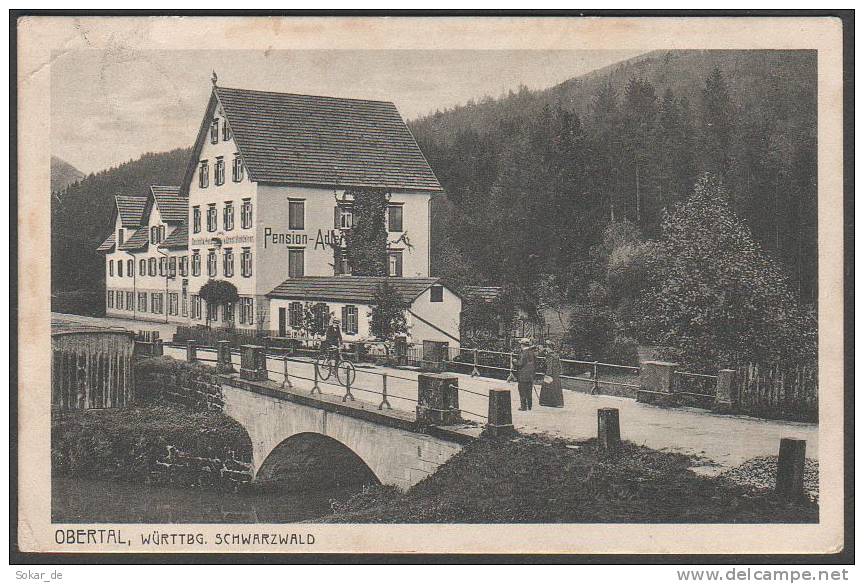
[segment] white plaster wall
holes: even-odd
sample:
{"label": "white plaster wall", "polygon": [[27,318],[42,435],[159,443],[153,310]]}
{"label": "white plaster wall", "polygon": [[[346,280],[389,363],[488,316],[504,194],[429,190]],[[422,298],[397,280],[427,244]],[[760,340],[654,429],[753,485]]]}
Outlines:
{"label": "white plaster wall", "polygon": [[[461,298],[444,286],[443,293],[443,302],[431,302],[431,289],[427,290],[416,299],[411,306],[408,318],[410,329],[410,340],[415,343],[420,343],[424,340],[430,340],[446,342],[452,347],[459,347],[459,342],[460,316],[462,308]],[[420,320],[418,316],[446,332],[445,334]]]}

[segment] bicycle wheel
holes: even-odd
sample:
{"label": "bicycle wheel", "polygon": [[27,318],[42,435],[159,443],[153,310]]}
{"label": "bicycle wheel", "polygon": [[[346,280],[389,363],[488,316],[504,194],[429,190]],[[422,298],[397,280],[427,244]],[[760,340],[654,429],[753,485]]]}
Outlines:
{"label": "bicycle wheel", "polygon": [[337,380],[344,386],[353,385],[356,377],[356,369],[351,361],[343,360],[338,364],[336,372]]}
{"label": "bicycle wheel", "polygon": [[315,369],[319,379],[325,381],[330,378],[332,371],[332,361],[328,355],[323,353],[319,354],[315,362]]}

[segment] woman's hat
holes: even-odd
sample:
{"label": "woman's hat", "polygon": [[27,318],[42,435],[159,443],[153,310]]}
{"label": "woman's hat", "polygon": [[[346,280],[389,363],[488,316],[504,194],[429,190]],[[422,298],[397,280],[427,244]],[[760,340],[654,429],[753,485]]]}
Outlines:
{"label": "woman's hat", "polygon": [[531,343],[530,339],[526,337],[519,340],[520,345],[527,346],[531,344]]}

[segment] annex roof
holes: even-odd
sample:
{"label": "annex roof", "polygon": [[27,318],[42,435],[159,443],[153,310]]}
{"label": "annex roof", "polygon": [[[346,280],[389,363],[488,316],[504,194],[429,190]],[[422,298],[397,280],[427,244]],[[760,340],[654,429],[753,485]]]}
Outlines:
{"label": "annex roof", "polygon": [[268,297],[290,299],[344,301],[368,304],[373,301],[376,289],[384,282],[388,282],[405,301],[410,303],[433,285],[440,283],[438,278],[377,277],[369,276],[333,276],[311,277],[288,279],[267,294]]}
{"label": "annex roof", "polygon": [[116,243],[115,239],[116,237],[115,233],[112,232],[106,239],[97,249],[97,251],[104,252],[111,252],[114,250]]}
{"label": "annex roof", "polygon": [[[206,138],[216,101],[222,106],[235,142],[251,180],[265,183],[318,185],[332,187],[376,187],[392,189],[439,192],[443,189],[394,104],[390,102],[293,94],[220,87],[214,87],[213,94],[194,149],[197,154]],[[192,179],[198,160],[194,158],[190,163],[184,184],[188,185]]]}
{"label": "annex roof", "polygon": [[144,196],[116,195],[115,197],[117,208],[123,228],[138,228],[142,223],[144,219],[144,213],[147,208],[148,197]]}
{"label": "annex roof", "polygon": [[186,223],[188,214],[188,198],[180,194],[180,186],[161,186],[155,185],[150,187],[151,193],[159,210],[160,216],[163,221],[167,223]]}
{"label": "annex roof", "polygon": [[176,249],[188,247],[188,228],[186,224],[178,226],[171,234],[169,234],[163,242],[158,245],[159,248],[171,248]]}
{"label": "annex roof", "polygon": [[148,227],[145,225],[137,229],[124,243],[119,245],[118,249],[126,251],[135,251],[147,246],[149,241]]}

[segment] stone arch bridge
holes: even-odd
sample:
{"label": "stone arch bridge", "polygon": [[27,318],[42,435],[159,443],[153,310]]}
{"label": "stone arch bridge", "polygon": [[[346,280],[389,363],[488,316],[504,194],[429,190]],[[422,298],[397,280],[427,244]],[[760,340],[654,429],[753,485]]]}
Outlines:
{"label": "stone arch bridge", "polygon": [[252,445],[252,468],[254,480],[261,482],[288,480],[294,481],[299,474],[312,483],[378,483],[407,488],[427,477],[477,435],[477,431],[459,427],[419,427],[412,412],[379,411],[375,405],[363,402],[342,402],[338,396],[308,394],[302,390],[282,389],[275,382],[246,380],[234,375],[221,375],[223,412],[237,421],[248,431]]}

